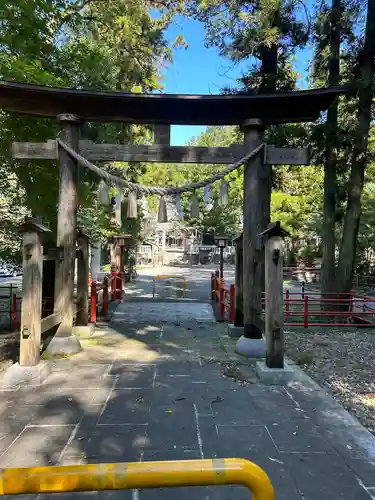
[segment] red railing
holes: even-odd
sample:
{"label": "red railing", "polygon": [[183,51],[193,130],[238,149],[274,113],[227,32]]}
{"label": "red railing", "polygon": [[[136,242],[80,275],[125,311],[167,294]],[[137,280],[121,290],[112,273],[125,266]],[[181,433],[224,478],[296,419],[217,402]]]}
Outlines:
{"label": "red railing", "polygon": [[121,300],[123,293],[124,273],[120,272],[112,271],[111,276],[111,301],[120,300]]}
{"label": "red railing", "polygon": [[[105,317],[108,315],[110,290],[108,276],[104,277],[103,282],[99,283],[91,279],[91,273],[90,273],[88,286],[90,290],[89,305],[89,323],[96,323],[98,314]],[[11,317],[11,328],[13,332],[20,328],[20,321],[17,312],[17,302],[21,301],[21,297],[17,297],[14,292],[11,297],[11,309],[10,313]],[[111,286],[111,294],[112,300],[121,299],[123,291],[123,273],[111,273],[115,275],[115,286],[119,287],[116,291]]]}
{"label": "red railing", "polygon": [[230,285],[229,289],[226,287],[224,279],[219,280],[219,272],[217,271],[211,275],[211,300],[219,304],[219,309],[218,313],[220,321],[224,321],[227,319],[230,323],[234,323],[235,313],[235,289],[234,284]]}
{"label": "red railing", "polygon": [[91,284],[90,304],[89,309],[89,323],[96,323],[98,314],[102,316],[106,317],[108,313],[109,303],[109,281],[108,277],[104,277],[103,282],[98,285],[96,281],[92,281]]}
{"label": "red railing", "polygon": [[[326,327],[350,327],[375,326],[375,298],[367,296],[360,297],[352,291],[347,294],[330,293],[321,297],[319,292],[307,291],[302,286],[301,291],[284,290],[284,326],[304,327],[304,328],[321,326]],[[235,315],[235,287],[232,283],[228,289],[225,285],[225,281],[219,279],[219,273],[217,270],[211,277],[211,300],[218,304],[218,312],[219,320],[233,323]],[[264,313],[265,297],[263,293],[262,298],[262,309]]]}
{"label": "red railing", "polygon": [[302,295],[300,292],[293,292],[286,290],[284,294],[284,310],[285,326],[302,326],[305,328],[315,326],[350,326],[354,327],[371,326],[375,326],[375,307],[368,306],[370,302],[375,304],[375,298],[369,297],[358,297],[352,291],[346,294],[331,293],[325,294],[323,298],[318,294],[311,293]]}

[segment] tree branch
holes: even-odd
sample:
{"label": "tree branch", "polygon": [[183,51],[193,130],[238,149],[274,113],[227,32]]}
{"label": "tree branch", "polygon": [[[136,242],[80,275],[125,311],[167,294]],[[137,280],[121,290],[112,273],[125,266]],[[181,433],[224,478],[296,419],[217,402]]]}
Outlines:
{"label": "tree branch", "polygon": [[62,24],[63,24],[69,21],[73,16],[81,11],[86,7],[95,2],[102,1],[104,0],[81,0],[83,1],[79,3],[74,5],[70,8],[65,11],[61,18]]}

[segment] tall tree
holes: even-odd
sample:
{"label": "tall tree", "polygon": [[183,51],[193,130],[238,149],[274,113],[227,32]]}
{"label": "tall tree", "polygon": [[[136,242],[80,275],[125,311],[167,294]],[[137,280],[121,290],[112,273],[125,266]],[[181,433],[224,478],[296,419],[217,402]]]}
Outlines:
{"label": "tall tree", "polygon": [[214,0],[207,2],[203,0],[190,0],[188,4],[192,14],[204,23],[207,31],[206,40],[206,45],[217,47],[220,54],[235,63],[247,61],[252,65],[239,81],[240,89],[225,89],[234,92],[242,91],[253,92],[273,92],[277,90],[294,88],[295,83],[294,73],[291,79],[290,66],[290,59],[295,50],[305,45],[308,38],[308,25],[298,19],[298,8],[301,4],[293,0],[226,0],[222,1]]}
{"label": "tall tree", "polygon": [[[321,287],[322,293],[329,293],[335,290],[335,279],[337,231],[340,225],[343,214],[342,200],[345,189],[344,175],[348,169],[347,152],[352,147],[351,134],[349,130],[352,126],[351,120],[344,118],[349,113],[347,99],[336,99],[328,110],[325,123],[321,121],[312,127],[313,133],[312,138],[316,148],[315,160],[324,167],[324,191],[322,241],[322,272]],[[360,7],[359,3],[355,0],[332,0],[330,5],[324,2],[319,4],[316,10],[316,20],[313,41],[315,48],[313,63],[313,70],[311,75],[314,86],[334,86],[344,82],[352,81],[353,75],[349,60],[355,44],[355,25]]]}
{"label": "tall tree", "polygon": [[375,0],[368,0],[367,7],[364,37],[357,56],[357,68],[354,72],[358,74],[357,121],[354,138],[354,145],[350,160],[351,167],[348,188],[348,196],[338,265],[337,282],[338,290],[342,293],[349,292],[352,285],[353,273],[355,262],[356,250],[361,211],[361,198],[363,189],[365,170],[368,163],[368,142],[371,122],[374,91],[374,69],[375,47]]}
{"label": "tall tree", "polygon": [[[321,290],[323,294],[332,292],[334,288],[335,272],[335,238],[336,204],[337,161],[338,131],[338,99],[328,108],[325,132],[324,173],[324,191],[323,214]],[[328,45],[329,50],[328,63],[328,86],[337,86],[340,82],[340,55],[342,7],[341,0],[332,0],[331,9],[324,7],[319,14],[317,28],[318,33],[316,47],[317,59]]]}
{"label": "tall tree", "polygon": [[[160,89],[161,70],[171,59],[171,50],[164,38],[164,32],[179,2],[152,0],[144,2],[133,0],[45,0],[37,1],[13,0],[3,2],[1,10],[2,18],[0,24],[0,75],[2,79],[57,86],[95,89],[99,90],[146,91]],[[39,162],[16,162],[9,155],[11,141],[43,141],[54,137],[57,131],[55,121],[23,117],[0,113],[0,151],[6,162],[6,168],[15,175],[21,190],[25,195],[24,201],[27,208],[33,213],[48,217],[53,227],[55,223],[58,176],[57,165],[46,166]],[[124,127],[117,125],[101,125],[86,123],[83,130],[84,137],[96,140],[114,140],[138,142],[150,136],[150,132],[143,127]],[[94,202],[97,180],[90,174],[84,173],[80,182],[82,209],[82,222],[93,229],[88,216],[89,204]],[[106,227],[106,211],[98,206],[103,215],[97,220]],[[152,17],[150,8],[163,9],[159,16]],[[128,175],[136,176],[136,168],[126,166]]]}

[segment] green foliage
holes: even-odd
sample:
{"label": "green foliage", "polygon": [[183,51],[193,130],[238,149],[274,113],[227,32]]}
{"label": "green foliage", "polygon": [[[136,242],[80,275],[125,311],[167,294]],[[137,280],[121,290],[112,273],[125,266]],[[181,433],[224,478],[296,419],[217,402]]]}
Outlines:
{"label": "green foliage", "polygon": [[[170,62],[172,53],[164,38],[164,32],[176,11],[181,8],[181,2],[152,0],[144,2],[136,0],[4,0],[1,9],[2,21],[0,25],[0,75],[1,79],[63,87],[70,87],[100,90],[118,90],[128,92],[143,92],[161,89],[161,69]],[[11,141],[43,141],[54,138],[58,131],[55,121],[0,113],[0,155],[4,158],[1,172],[9,172],[9,182],[13,182],[16,187],[11,190],[5,184],[0,184],[1,207],[6,206],[8,211],[17,206],[23,206],[19,213],[31,213],[47,219],[55,231],[58,184],[58,165],[51,162],[15,162],[10,155]],[[80,172],[78,223],[93,238],[104,238],[118,230],[112,225],[108,207],[98,206],[96,202],[97,179],[91,173]],[[150,132],[147,128],[137,126],[131,127],[121,124],[100,124],[86,123],[83,128],[82,137],[97,141],[141,143],[150,139]],[[20,217],[11,218],[0,227],[4,236],[0,244],[0,253],[9,251],[4,241],[10,241]],[[129,179],[137,180],[138,166],[130,165],[116,165],[116,169],[123,169]],[[159,9],[159,16],[151,16],[150,8]],[[183,46],[184,40],[180,36],[174,46]]]}
{"label": "green foliage", "polygon": [[[221,207],[218,203],[218,198],[220,183],[216,182],[212,188],[213,206],[210,211],[204,206],[203,189],[197,191],[200,207],[200,215],[198,219],[192,218],[190,213],[192,193],[182,194],[181,199],[184,211],[185,224],[203,231],[210,231],[223,234],[234,234],[240,230],[240,216],[242,212],[242,186],[243,178],[242,174],[232,173],[226,180],[230,182],[228,207]],[[146,165],[146,171],[140,176],[140,180],[144,185],[165,186],[180,186],[208,178],[218,171],[224,170],[227,166],[219,165],[193,164],[155,164]],[[243,143],[243,138],[237,127],[209,127],[199,136],[188,142],[190,146],[228,146],[235,143]],[[157,201],[153,200],[150,204],[155,210]]]}
{"label": "green foliage", "polygon": [[[214,0],[189,0],[188,5],[188,11],[206,25],[206,45],[217,48],[220,54],[235,63],[242,61],[249,61],[251,65],[249,69],[238,81],[240,89],[247,92],[257,90],[280,90],[293,89],[295,85],[297,74],[292,68],[291,62],[292,56],[295,50],[304,46],[308,39],[309,24],[301,20],[305,14],[304,10],[300,3],[293,0],[262,0],[258,1],[226,0],[222,1]],[[226,92],[238,92],[234,89],[225,89]]]}
{"label": "green foliage", "polygon": [[[292,235],[292,239],[297,241],[302,237],[315,238],[321,224],[321,213],[323,178],[323,173],[321,167],[295,167],[281,166],[274,168],[274,189],[271,200],[272,220],[280,220],[282,224]],[[215,183],[212,190],[213,196],[213,207],[209,212],[203,203],[203,189],[198,191],[201,213],[199,219],[190,218],[191,194],[182,195],[182,200],[186,223],[202,231],[226,234],[234,234],[241,230],[240,220],[243,212],[243,172],[241,168],[238,173],[233,173],[227,176],[229,183],[229,201],[226,207],[219,206],[218,201],[220,182]],[[194,165],[150,164],[140,179],[142,183],[163,186],[178,186],[210,177],[214,173],[226,167],[218,165]],[[189,145],[204,146],[227,146],[243,142],[243,137],[238,127],[209,127],[200,136],[191,140]],[[301,134],[298,126],[288,128],[284,127],[283,137],[295,133],[294,140],[289,145],[298,145],[298,136],[306,136],[306,130]],[[273,139],[277,138],[273,133]]]}

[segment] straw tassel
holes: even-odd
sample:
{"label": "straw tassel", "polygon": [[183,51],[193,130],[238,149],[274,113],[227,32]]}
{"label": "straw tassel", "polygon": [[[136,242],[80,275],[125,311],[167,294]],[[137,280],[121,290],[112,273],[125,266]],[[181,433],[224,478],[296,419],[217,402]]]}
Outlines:
{"label": "straw tassel", "polygon": [[167,211],[166,203],[164,197],[161,197],[160,200],[159,204],[158,217],[158,223],[164,223],[168,222]]}
{"label": "straw tassel", "polygon": [[211,185],[207,185],[204,190],[204,200],[207,211],[211,211],[212,207],[213,209],[212,198],[212,187]]}
{"label": "straw tassel", "polygon": [[195,192],[192,197],[191,206],[191,217],[194,218],[198,218],[200,213],[199,205],[199,201],[197,196]]}
{"label": "straw tassel", "polygon": [[178,218],[180,221],[184,219],[184,213],[181,200],[179,193],[177,193],[175,203],[176,201],[176,209]]}
{"label": "straw tassel", "polygon": [[226,181],[224,180],[223,180],[220,186],[219,200],[219,204],[220,206],[224,206],[228,204],[228,185]]}
{"label": "straw tassel", "polygon": [[99,202],[104,205],[108,205],[110,201],[109,194],[109,188],[107,184],[102,180],[101,180],[99,184],[97,193],[98,195]]}
{"label": "straw tassel", "polygon": [[212,187],[211,185],[207,185],[204,189],[204,201],[206,205],[207,205],[211,204],[212,198],[211,191]]}
{"label": "straw tassel", "polygon": [[116,223],[120,226],[122,225],[121,209],[122,201],[122,196],[119,192],[115,197],[114,214],[114,219]]}
{"label": "straw tassel", "polygon": [[136,193],[132,192],[129,192],[128,197],[127,214],[127,218],[133,218],[133,219],[137,218],[137,200]]}

